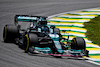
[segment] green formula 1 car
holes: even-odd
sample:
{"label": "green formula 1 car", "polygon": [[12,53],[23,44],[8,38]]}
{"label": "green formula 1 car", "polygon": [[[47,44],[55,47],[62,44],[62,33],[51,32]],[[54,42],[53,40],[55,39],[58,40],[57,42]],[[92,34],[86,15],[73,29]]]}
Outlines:
{"label": "green formula 1 car", "polygon": [[[69,42],[69,37],[68,39],[62,38],[62,36],[59,29],[57,28],[55,28],[55,26],[48,25],[47,23],[48,23],[46,19],[47,17],[40,16],[36,16],[22,15],[17,15],[15,16],[15,20],[14,24],[9,24],[4,26],[3,36],[4,42],[9,43],[7,42],[12,42],[18,44],[21,48],[25,50],[25,52],[35,53],[33,52],[38,51],[38,53],[40,52],[41,54],[41,52],[45,54],[59,56],[84,56],[84,55],[88,56],[88,50],[87,52],[86,47],[85,40],[82,38],[78,38],[80,37],[73,38],[71,42]],[[67,53],[67,55],[64,55],[64,53]],[[63,43],[66,42],[67,42],[67,44]],[[68,52],[65,52],[66,51]]]}

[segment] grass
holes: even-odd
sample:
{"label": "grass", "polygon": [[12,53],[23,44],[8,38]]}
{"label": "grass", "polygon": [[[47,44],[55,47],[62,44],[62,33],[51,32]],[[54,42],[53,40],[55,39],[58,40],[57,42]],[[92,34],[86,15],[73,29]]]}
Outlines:
{"label": "grass", "polygon": [[90,19],[92,20],[86,23],[84,23],[84,25],[87,30],[86,35],[88,38],[90,40],[94,43],[99,45],[100,47],[100,16],[97,17],[93,19]]}

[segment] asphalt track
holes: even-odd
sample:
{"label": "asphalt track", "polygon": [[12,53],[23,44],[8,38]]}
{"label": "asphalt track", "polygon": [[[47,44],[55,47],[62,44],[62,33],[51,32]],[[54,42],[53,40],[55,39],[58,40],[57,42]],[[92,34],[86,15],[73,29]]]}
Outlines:
{"label": "asphalt track", "polygon": [[34,15],[49,16],[60,13],[70,11],[84,9],[91,8],[100,7],[100,0],[0,0],[0,67],[100,67],[98,66],[97,65],[86,62],[88,60],[82,60],[81,58],[81,60],[74,58],[67,57],[61,58],[56,58],[49,56],[37,55],[39,56],[34,56],[26,54],[26,53],[16,45],[11,43],[4,43],[3,41],[2,34],[3,28],[5,24],[12,24],[14,20],[14,16],[17,14],[23,14]]}

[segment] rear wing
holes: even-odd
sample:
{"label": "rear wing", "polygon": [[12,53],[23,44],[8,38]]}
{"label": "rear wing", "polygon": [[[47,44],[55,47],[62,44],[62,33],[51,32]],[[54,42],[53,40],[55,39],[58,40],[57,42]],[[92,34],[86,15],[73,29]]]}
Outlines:
{"label": "rear wing", "polygon": [[20,21],[25,22],[30,22],[37,21],[41,19],[46,20],[47,17],[41,16],[35,16],[23,15],[16,15],[15,18],[14,22],[15,21],[16,22]]}

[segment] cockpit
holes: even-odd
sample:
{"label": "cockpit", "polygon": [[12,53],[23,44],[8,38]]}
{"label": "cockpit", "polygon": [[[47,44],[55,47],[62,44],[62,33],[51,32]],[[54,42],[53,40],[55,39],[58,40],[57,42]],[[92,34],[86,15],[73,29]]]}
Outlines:
{"label": "cockpit", "polygon": [[42,26],[41,29],[42,32],[45,33],[49,33],[49,28],[46,26]]}
{"label": "cockpit", "polygon": [[37,28],[37,31],[40,32],[45,33],[49,33],[50,32],[48,27],[46,26],[41,26]]}

